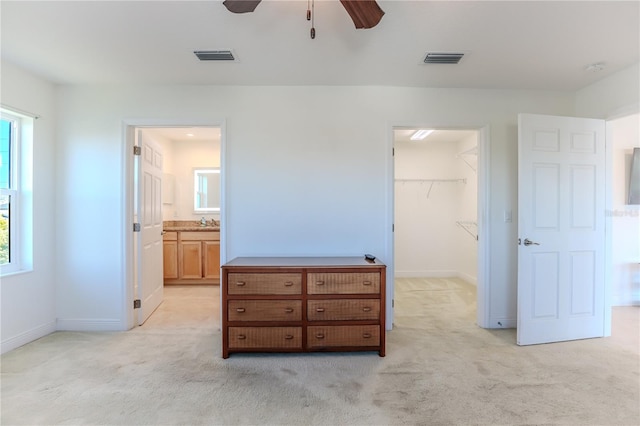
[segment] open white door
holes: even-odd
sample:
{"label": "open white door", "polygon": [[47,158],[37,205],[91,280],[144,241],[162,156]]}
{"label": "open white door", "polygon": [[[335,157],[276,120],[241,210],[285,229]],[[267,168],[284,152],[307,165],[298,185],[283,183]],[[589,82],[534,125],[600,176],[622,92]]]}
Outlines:
{"label": "open white door", "polygon": [[517,344],[525,345],[605,336],[605,240],[605,122],[601,120],[526,114],[521,114],[519,118],[518,157],[518,269]]}
{"label": "open white door", "polygon": [[161,197],[162,187],[163,154],[160,146],[152,140],[142,131],[138,131],[138,140],[141,148],[138,171],[138,188],[137,207],[140,230],[139,243],[137,247],[138,264],[138,285],[137,294],[141,304],[138,314],[138,324],[143,324],[163,300],[163,240],[162,201]]}

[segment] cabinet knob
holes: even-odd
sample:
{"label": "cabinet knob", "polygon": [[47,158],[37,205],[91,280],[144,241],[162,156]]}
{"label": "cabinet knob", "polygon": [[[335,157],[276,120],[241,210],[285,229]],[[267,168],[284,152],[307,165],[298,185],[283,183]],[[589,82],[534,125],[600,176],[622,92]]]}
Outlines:
{"label": "cabinet knob", "polygon": [[364,280],[363,285],[367,286],[371,286],[372,284],[372,282],[370,281],[365,281]]}
{"label": "cabinet knob", "polygon": [[293,286],[293,282],[289,281],[285,282],[284,285],[288,287]]}
{"label": "cabinet knob", "polygon": [[373,336],[369,333],[363,333],[363,338],[367,339],[372,337]]}
{"label": "cabinet knob", "polygon": [[246,339],[246,335],[238,335],[238,340],[244,340]]}
{"label": "cabinet knob", "polygon": [[320,286],[324,285],[324,281],[316,281],[316,285]]}
{"label": "cabinet knob", "polygon": [[287,340],[292,340],[294,336],[292,335],[285,335],[284,339],[285,338]]}
{"label": "cabinet knob", "polygon": [[316,308],[316,312],[323,313],[321,312],[325,312],[325,308]]}
{"label": "cabinet knob", "polygon": [[236,308],[236,312],[240,313],[244,313],[245,312],[245,308]]}
{"label": "cabinet knob", "polygon": [[293,313],[294,311],[294,309],[292,308],[286,308],[285,311],[287,313]]}
{"label": "cabinet knob", "polygon": [[324,337],[324,334],[320,333],[318,333],[314,336],[318,339],[324,339],[325,335]]}
{"label": "cabinet knob", "polygon": [[372,309],[369,307],[363,307],[363,311],[366,312],[370,312]]}
{"label": "cabinet knob", "polygon": [[246,284],[245,282],[239,281],[237,282],[237,286],[245,286]]}

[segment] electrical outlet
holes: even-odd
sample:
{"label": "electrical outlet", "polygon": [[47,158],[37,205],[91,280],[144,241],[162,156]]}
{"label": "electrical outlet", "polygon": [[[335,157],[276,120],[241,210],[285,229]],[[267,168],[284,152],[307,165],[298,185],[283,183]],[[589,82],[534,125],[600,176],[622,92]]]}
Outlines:
{"label": "electrical outlet", "polygon": [[505,210],[504,213],[504,222],[507,223],[511,223],[512,221],[512,210]]}

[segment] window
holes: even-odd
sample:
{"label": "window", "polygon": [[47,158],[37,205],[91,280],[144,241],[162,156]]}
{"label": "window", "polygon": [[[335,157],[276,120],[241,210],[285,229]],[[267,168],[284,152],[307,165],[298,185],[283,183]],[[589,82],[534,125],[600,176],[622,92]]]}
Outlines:
{"label": "window", "polygon": [[31,263],[31,253],[25,253],[24,248],[31,248],[31,244],[25,244],[25,238],[32,234],[30,230],[26,232],[25,227],[31,227],[32,213],[23,211],[24,201],[24,181],[31,181],[31,161],[25,162],[21,155],[22,152],[30,152],[33,119],[1,109],[0,114],[0,273],[4,275],[26,269]]}

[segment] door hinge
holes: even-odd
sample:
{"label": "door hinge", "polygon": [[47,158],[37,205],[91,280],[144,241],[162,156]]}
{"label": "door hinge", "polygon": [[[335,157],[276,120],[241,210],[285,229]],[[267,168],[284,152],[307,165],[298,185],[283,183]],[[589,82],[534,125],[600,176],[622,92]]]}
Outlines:
{"label": "door hinge", "polygon": [[392,300],[392,307],[394,307],[394,303],[395,301],[393,298]]}
{"label": "door hinge", "polygon": [[392,224],[392,232],[395,232],[395,224]]}
{"label": "door hinge", "polygon": [[140,223],[134,223],[133,226],[133,232],[140,232],[141,228],[141,227]]}
{"label": "door hinge", "polygon": [[136,299],[133,301],[133,305],[134,309],[138,309],[141,308],[141,299]]}
{"label": "door hinge", "polygon": [[140,156],[142,154],[142,150],[140,146],[133,146],[133,155],[136,156]]}
{"label": "door hinge", "polygon": [[392,148],[392,156],[395,156],[395,148]]}

